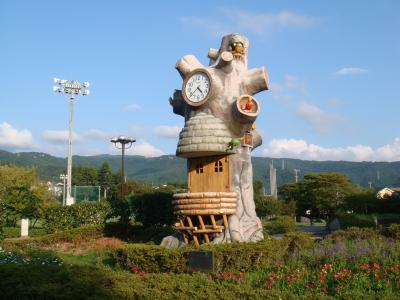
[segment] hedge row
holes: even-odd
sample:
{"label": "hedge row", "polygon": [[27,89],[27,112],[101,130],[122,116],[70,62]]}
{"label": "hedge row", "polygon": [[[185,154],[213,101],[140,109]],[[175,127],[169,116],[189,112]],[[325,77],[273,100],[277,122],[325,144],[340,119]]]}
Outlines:
{"label": "hedge row", "polygon": [[57,207],[48,209],[45,214],[45,221],[44,226],[47,232],[50,233],[62,231],[87,225],[93,225],[104,224],[108,214],[111,212],[111,208],[108,202],[84,202],[69,206]]}
{"label": "hedge row", "polygon": [[103,236],[104,229],[104,225],[92,225],[63,231],[45,235],[43,236],[26,239],[16,240],[8,240],[2,241],[1,245],[10,250],[21,250],[31,248],[39,248],[43,246],[51,245],[56,243],[67,242],[72,242],[77,239],[84,241],[99,238]]}
{"label": "hedge row", "polygon": [[283,239],[266,240],[258,243],[238,243],[211,245],[204,245],[199,248],[187,247],[172,249],[166,249],[160,246],[146,245],[125,245],[114,250],[112,254],[113,259],[116,266],[122,269],[131,270],[135,267],[146,272],[153,273],[171,272],[176,273],[184,273],[188,272],[188,253],[194,251],[212,251],[214,254],[214,268],[215,272],[241,272],[258,270],[275,264],[283,260],[288,254],[305,247],[311,247],[313,242],[307,234],[301,233],[299,234],[292,234]]}

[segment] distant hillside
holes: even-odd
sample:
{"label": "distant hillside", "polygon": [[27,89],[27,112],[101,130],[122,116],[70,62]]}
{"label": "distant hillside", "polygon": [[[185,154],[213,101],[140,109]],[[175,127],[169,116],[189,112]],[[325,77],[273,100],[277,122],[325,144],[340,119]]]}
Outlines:
{"label": "distant hillside", "polygon": [[[300,169],[300,180],[306,173],[331,172],[337,172],[345,174],[356,184],[363,186],[368,186],[368,182],[372,182],[372,186],[375,188],[386,186],[400,186],[400,162],[358,162],[336,161],[310,161],[294,159],[284,159],[284,168],[282,171],[282,159],[275,159],[259,157],[253,157],[254,178],[263,181],[267,191],[269,188],[269,172],[268,167],[272,159],[277,170],[277,179],[278,185],[294,181],[294,169]],[[126,170],[128,178],[157,184],[164,183],[186,182],[186,160],[172,155],[166,155],[161,157],[147,158],[140,156],[126,156]],[[67,163],[67,159],[52,156],[44,153],[30,152],[12,153],[0,150],[0,165],[8,164],[25,167],[36,166],[38,175],[43,179],[57,181],[60,173],[65,172]],[[95,156],[73,156],[73,164],[75,165],[100,167],[103,162],[107,161],[115,172],[120,169],[121,157],[117,155],[97,155]],[[379,172],[379,181],[377,178],[377,172]]]}

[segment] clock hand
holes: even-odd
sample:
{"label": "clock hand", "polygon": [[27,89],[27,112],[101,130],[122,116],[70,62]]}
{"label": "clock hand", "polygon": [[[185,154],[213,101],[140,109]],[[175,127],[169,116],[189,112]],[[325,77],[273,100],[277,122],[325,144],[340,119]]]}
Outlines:
{"label": "clock hand", "polygon": [[197,88],[193,90],[193,92],[188,96],[191,97],[199,87],[197,85]]}

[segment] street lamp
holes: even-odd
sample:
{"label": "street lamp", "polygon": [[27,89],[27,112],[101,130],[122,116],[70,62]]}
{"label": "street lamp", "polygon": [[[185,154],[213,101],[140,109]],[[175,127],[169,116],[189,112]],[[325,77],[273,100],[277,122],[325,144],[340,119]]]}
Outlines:
{"label": "street lamp", "polygon": [[132,137],[118,136],[120,137],[115,137],[111,139],[111,141],[115,146],[116,148],[121,149],[122,149],[121,171],[121,198],[124,199],[124,186],[126,181],[125,178],[124,163],[125,149],[129,149],[136,140],[136,139]]}
{"label": "street lamp", "polygon": [[90,91],[86,88],[90,86],[89,82],[83,82],[82,84],[74,80],[70,81],[64,80],[65,79],[54,78],[53,80],[56,85],[54,86],[52,91],[70,95],[70,104],[69,125],[68,148],[68,155],[67,178],[67,184],[66,205],[71,205],[75,202],[72,196],[71,198],[71,190],[72,168],[72,135],[73,121],[74,101],[75,97],[80,94],[84,96],[89,95]]}
{"label": "street lamp", "polygon": [[65,186],[66,180],[69,177],[65,174],[60,174],[60,179],[63,180],[63,204],[62,202],[63,206],[65,206],[65,202],[66,198],[65,194],[65,190],[66,184]]}

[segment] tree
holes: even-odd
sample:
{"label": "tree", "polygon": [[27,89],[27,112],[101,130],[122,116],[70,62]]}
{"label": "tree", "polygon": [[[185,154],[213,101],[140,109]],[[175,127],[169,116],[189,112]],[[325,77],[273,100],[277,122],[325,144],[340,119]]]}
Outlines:
{"label": "tree", "polygon": [[255,197],[256,212],[258,216],[262,218],[280,215],[282,211],[283,202],[271,196],[261,196],[256,198]]}
{"label": "tree", "polygon": [[311,210],[311,217],[319,217],[324,219],[328,219],[334,215],[335,211],[343,205],[348,194],[349,195],[353,188],[351,181],[345,175],[337,173],[323,173],[319,174],[308,174],[304,176],[304,180],[299,183],[298,198],[298,208],[303,215],[307,210]]}
{"label": "tree", "polygon": [[[104,161],[102,165],[98,171],[98,183],[103,191],[109,190],[114,190],[117,183],[116,182],[115,177],[112,172],[111,168],[107,161]],[[106,192],[103,193],[106,194]]]}
{"label": "tree", "polygon": [[24,168],[11,167],[7,166],[2,166],[0,169],[0,218],[10,225],[15,226],[17,221],[22,218],[30,218],[36,219],[42,217],[46,208],[55,204],[54,203],[46,184],[38,180],[36,176],[36,170],[33,168],[28,169]]}
{"label": "tree", "polygon": [[98,171],[96,167],[79,166],[72,168],[72,185],[83,186],[96,186],[99,184],[98,181]]}

